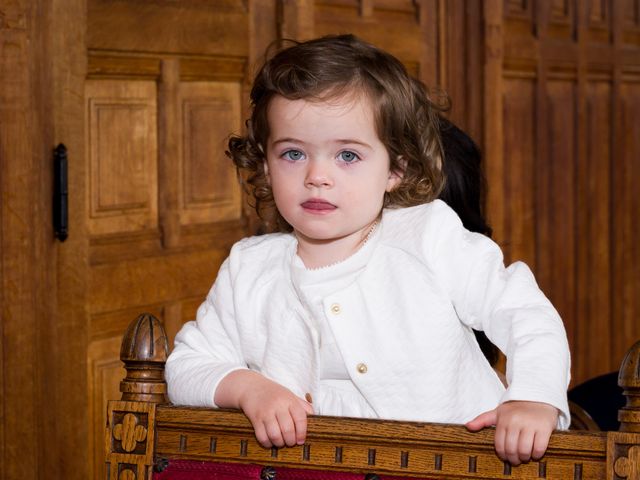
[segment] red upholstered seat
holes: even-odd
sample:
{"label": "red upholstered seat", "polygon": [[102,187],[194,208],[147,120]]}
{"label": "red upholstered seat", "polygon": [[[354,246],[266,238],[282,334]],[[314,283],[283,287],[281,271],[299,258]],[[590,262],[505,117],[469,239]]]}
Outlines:
{"label": "red upholstered seat", "polygon": [[166,467],[160,472],[154,472],[153,480],[260,480],[260,476],[262,469],[260,465],[225,463],[220,463],[185,460],[171,460]]}
{"label": "red upholstered seat", "polygon": [[171,460],[162,472],[155,472],[152,480],[417,480],[410,477],[402,477],[371,474],[360,474],[345,472],[328,471],[309,469],[300,469],[281,467],[263,467],[258,465],[248,464],[220,463],[185,460]]}

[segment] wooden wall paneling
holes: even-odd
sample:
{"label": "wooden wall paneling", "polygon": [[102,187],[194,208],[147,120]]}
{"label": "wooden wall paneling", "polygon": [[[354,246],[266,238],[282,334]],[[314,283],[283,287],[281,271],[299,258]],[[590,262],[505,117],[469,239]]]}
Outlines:
{"label": "wooden wall paneling", "polygon": [[215,279],[216,270],[228,254],[230,239],[225,248],[178,252],[160,257],[145,257],[138,259],[97,265],[92,268],[91,276],[88,280],[89,293],[88,300],[92,315],[152,304],[158,304],[190,297],[196,294],[201,295],[202,299]]}
{"label": "wooden wall paneling", "polygon": [[89,385],[94,386],[91,390],[88,405],[89,433],[87,437],[88,443],[87,448],[90,453],[88,467],[90,472],[97,472],[92,478],[101,479],[106,478],[104,467],[104,427],[106,420],[107,402],[114,398],[119,398],[121,394],[119,390],[120,382],[124,376],[124,367],[119,358],[121,343],[116,336],[90,342],[87,351],[87,380]]}
{"label": "wooden wall paneling", "polygon": [[578,239],[576,243],[576,271],[577,293],[572,342],[574,351],[573,368],[573,381],[578,384],[591,377],[617,369],[620,361],[612,364],[610,349],[613,332],[611,328],[611,289],[610,223],[608,219],[610,215],[611,117],[614,102],[611,89],[613,56],[610,35],[593,35],[594,27],[600,33],[611,28],[601,21],[609,6],[601,5],[595,8],[599,13],[595,24],[595,12],[590,5],[581,5],[577,12],[578,78],[578,144],[576,228]]}
{"label": "wooden wall paneling", "polygon": [[[464,57],[457,60],[466,62],[465,74],[461,77],[455,76],[456,80],[465,84],[464,116],[455,116],[475,141],[481,146],[484,139],[484,107],[483,103],[484,83],[483,67],[485,59],[484,42],[484,22],[481,2],[464,2],[466,12],[464,25],[462,29],[466,32],[466,53]],[[482,152],[486,151],[483,145]],[[461,101],[456,98],[457,103]]]}
{"label": "wooden wall paneling", "polygon": [[483,133],[483,106],[484,84],[483,77],[484,37],[482,4],[478,2],[431,0],[416,2],[420,17],[419,23],[423,40],[420,61],[420,78],[429,87],[442,89],[449,97],[451,108],[447,114],[451,120],[465,130],[477,144],[482,146],[484,140]]}
{"label": "wooden wall paneling", "polygon": [[320,35],[315,31],[314,18],[314,0],[279,0],[278,11],[278,27],[280,39],[301,41],[308,40]]}
{"label": "wooden wall paneling", "polygon": [[159,178],[159,219],[161,227],[163,246],[167,248],[173,248],[180,245],[180,221],[178,184],[177,180],[180,176],[180,106],[179,102],[180,74],[180,60],[176,58],[166,58],[161,61],[161,78],[158,86],[159,120],[158,130],[159,142],[158,170]]}
{"label": "wooden wall paneling", "polygon": [[236,134],[241,133],[242,124],[241,115],[241,97],[242,90],[240,82],[182,82],[179,91],[179,117],[181,122],[177,129],[181,133],[180,152],[177,161],[179,168],[178,176],[174,179],[178,185],[180,224],[188,225],[237,220],[241,220],[241,193],[232,162],[225,155],[227,141],[231,133]]}
{"label": "wooden wall paneling", "polygon": [[119,334],[126,330],[131,321],[139,316],[141,312],[149,313],[155,316],[159,319],[163,319],[167,316],[164,309],[165,303],[156,303],[154,304],[133,305],[129,307],[119,309],[115,309],[103,312],[95,313],[91,314],[90,328],[88,337],[90,342],[97,342],[107,339],[114,338]]}
{"label": "wooden wall paneling", "polygon": [[[392,53],[402,60],[412,74],[422,80],[432,89],[445,89],[454,99],[451,117],[462,126],[471,126],[476,139],[480,142],[482,112],[468,108],[482,105],[482,81],[469,82],[467,76],[480,77],[481,39],[481,13],[479,4],[459,1],[449,2],[442,0],[318,0],[314,2],[304,1],[282,2],[280,13],[280,37],[301,40],[331,34],[352,33]],[[300,25],[308,26],[301,30]]]}
{"label": "wooden wall paneling", "polygon": [[575,68],[556,70],[550,65],[550,69],[538,84],[543,84],[544,92],[541,101],[546,104],[544,109],[539,109],[536,121],[538,129],[535,173],[532,182],[536,195],[533,236],[526,241],[536,247],[535,263],[530,265],[535,269],[538,282],[564,320],[569,336],[573,338],[575,323],[576,293],[575,278],[576,260],[575,256],[576,238],[576,198],[577,134],[577,81]]}
{"label": "wooden wall paneling", "polygon": [[543,19],[544,25],[543,29],[545,38],[558,38],[568,40],[575,38],[577,26],[576,19],[576,0],[552,0],[545,2],[539,2],[537,5],[539,9],[544,9],[544,13],[538,16],[539,21]]}
{"label": "wooden wall paneling", "polygon": [[[639,235],[635,225],[638,215],[636,200],[630,192],[638,177],[635,124],[638,120],[637,81],[639,68],[637,2],[550,0],[545,2],[515,1],[485,2],[485,145],[487,173],[490,187],[488,211],[495,235],[510,259],[523,258],[534,266],[540,284],[562,314],[568,331],[574,360],[574,383],[617,368],[622,353],[637,331],[638,274],[633,262]],[[533,92],[516,93],[527,72],[533,72]],[[531,174],[529,187],[514,189],[527,171]],[[517,118],[527,116],[533,131],[528,133]],[[521,143],[529,134],[533,135],[533,144]],[[532,150],[532,159],[521,153]],[[530,93],[536,97],[531,103],[528,99]],[[533,160],[535,171],[528,165]]]}
{"label": "wooden wall paneling", "polygon": [[[280,35],[280,25],[282,18],[283,8],[279,0],[252,0],[249,18],[249,46],[247,66],[242,84],[241,114],[243,121],[249,117],[249,97],[253,79],[269,53],[277,46]],[[251,206],[243,191],[242,207],[244,216],[247,222],[247,232],[254,233],[260,229],[260,222],[255,211]]]}
{"label": "wooden wall paneling", "polygon": [[616,41],[617,45],[636,45],[640,44],[640,0],[623,0],[618,2],[614,2],[612,15],[614,18],[614,24],[615,26],[614,35],[619,37]]}
{"label": "wooden wall paneling", "polygon": [[460,1],[424,0],[420,2],[414,2],[416,9],[416,19],[421,30],[420,37],[421,45],[415,53],[419,61],[419,78],[434,92],[441,90],[447,94],[451,103],[451,109],[447,114],[451,120],[462,128],[467,129],[469,112],[467,106],[470,83],[467,77],[468,73],[469,44],[466,40],[474,34],[467,31],[469,16],[469,10],[475,6],[477,11],[478,4],[470,6],[468,2]]}
{"label": "wooden wall paneling", "polygon": [[89,80],[86,85],[88,150],[89,156],[88,186],[89,220],[90,233],[94,236],[154,230],[158,228],[157,191],[157,123],[156,82],[112,80]]}
{"label": "wooden wall paneling", "polygon": [[613,334],[611,313],[611,230],[610,211],[612,158],[611,154],[612,136],[612,92],[611,77],[588,75],[584,103],[584,135],[580,137],[584,153],[577,170],[577,232],[579,236],[577,240],[576,276],[578,292],[576,303],[576,324],[580,326],[573,339],[577,354],[573,363],[573,374],[576,382],[617,369],[619,362],[612,362],[611,341]]}
{"label": "wooden wall paneling", "polygon": [[614,66],[613,88],[614,93],[613,134],[611,180],[611,250],[613,274],[611,280],[612,302],[611,329],[615,332],[611,344],[612,361],[614,365],[620,363],[621,353],[619,349],[632,342],[633,335],[637,336],[640,329],[640,270],[638,266],[638,250],[640,243],[640,229],[637,224],[640,213],[637,191],[637,185],[640,178],[640,146],[638,126],[640,119],[640,2],[636,0],[627,0],[613,3],[612,15],[614,23],[613,40],[617,60]]}
{"label": "wooden wall paneling", "polygon": [[146,2],[114,0],[88,0],[87,42],[90,49],[94,50],[124,52],[149,52],[165,54],[207,55],[213,52],[223,52],[229,56],[246,56],[249,38],[247,17],[249,13],[248,9],[252,2],[244,0],[217,0],[213,1],[187,0],[179,2],[156,0]]}
{"label": "wooden wall paneling", "polygon": [[420,57],[422,50],[423,33],[420,23],[419,7],[424,2],[413,2],[409,0],[400,0],[396,2],[375,1],[362,8],[360,2],[344,0],[316,0],[313,16],[315,36],[334,34],[352,33],[360,38],[388,51],[402,60],[412,74],[422,79],[420,71],[424,59]]}
{"label": "wooden wall paneling", "polygon": [[446,48],[446,37],[445,33],[446,25],[444,13],[446,5],[440,0],[422,0],[415,3],[418,10],[418,15],[417,19],[419,24],[422,28],[419,53],[420,65],[418,74],[418,78],[423,82],[431,89],[441,88],[446,89],[445,79],[446,75],[446,67],[445,60],[440,53]]}
{"label": "wooden wall paneling", "polygon": [[[172,338],[185,320],[192,319],[234,241],[247,233],[247,220],[243,217],[242,200],[232,164],[224,155],[227,135],[240,132],[248,110],[246,98],[253,75],[251,63],[262,57],[265,47],[276,38],[276,0],[219,0],[215,2],[188,0],[184,2],[89,0],[87,34],[89,69],[87,84],[87,136],[92,183],[87,223],[90,227],[90,269],[87,275],[89,325],[87,384],[92,425],[102,425],[105,409],[104,399],[117,388],[112,361],[117,358],[114,341],[132,318],[144,311],[158,312]],[[104,466],[100,462],[102,439],[94,429],[88,451],[93,461],[90,466],[92,478],[104,478]],[[259,25],[253,37],[249,30]]]}
{"label": "wooden wall paneling", "polygon": [[592,41],[608,44],[612,41],[612,32],[611,23],[612,15],[611,11],[612,5],[612,1],[594,0],[590,0],[585,4],[587,26],[589,34],[589,39]]}
{"label": "wooden wall paneling", "polygon": [[640,72],[622,74],[618,103],[616,141],[617,145],[612,172],[614,189],[612,195],[614,275],[612,289],[615,293],[613,312],[613,327],[616,333],[612,347],[619,357],[620,349],[629,344],[640,334],[640,281],[640,230],[638,222],[640,218],[640,197],[638,193],[638,182],[640,178]]}
{"label": "wooden wall paneling", "polygon": [[507,263],[520,259],[533,267],[536,261],[534,240],[535,236],[535,188],[537,147],[536,136],[536,81],[533,72],[505,72],[503,88],[503,110],[504,124],[509,126],[504,132],[503,156],[504,160],[501,180],[490,180],[493,189],[503,189],[504,209],[505,213],[502,224],[502,237],[500,237]]}
{"label": "wooden wall paneling", "polygon": [[486,215],[489,223],[492,227],[494,237],[499,243],[505,236],[504,220],[505,215],[504,202],[504,191],[499,187],[503,175],[505,160],[504,156],[503,107],[503,73],[504,49],[503,0],[486,0],[483,5],[484,27],[484,64],[483,68],[484,86],[483,92],[484,134],[482,141],[485,158],[484,167],[488,185],[486,205]]}

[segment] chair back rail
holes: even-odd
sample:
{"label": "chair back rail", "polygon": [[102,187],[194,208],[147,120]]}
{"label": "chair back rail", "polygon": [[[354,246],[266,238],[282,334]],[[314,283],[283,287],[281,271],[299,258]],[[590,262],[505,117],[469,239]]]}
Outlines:
{"label": "chair back rail", "polygon": [[163,371],[168,352],[166,335],[159,321],[150,315],[142,315],[132,323],[124,337],[121,356],[128,374],[121,384],[122,400],[108,402],[106,441],[107,480],[151,480],[154,471],[162,471],[171,460],[194,460],[210,462],[255,464],[264,467],[264,480],[273,480],[278,468],[312,469],[325,472],[348,472],[362,474],[371,480],[376,475],[435,479],[448,478],[481,479],[640,480],[640,341],[629,350],[620,369],[619,382],[628,402],[619,412],[620,431],[600,432],[573,431],[553,433],[544,458],[514,467],[496,457],[493,445],[493,428],[471,434],[463,426],[399,421],[310,416],[306,444],[294,447],[265,449],[256,442],[250,422],[240,411],[176,406],[167,403]]}

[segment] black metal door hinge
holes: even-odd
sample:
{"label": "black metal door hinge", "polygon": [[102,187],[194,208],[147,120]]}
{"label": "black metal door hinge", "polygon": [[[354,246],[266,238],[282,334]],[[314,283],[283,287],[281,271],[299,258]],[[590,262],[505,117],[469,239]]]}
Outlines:
{"label": "black metal door hinge", "polygon": [[54,178],[53,201],[53,223],[56,238],[63,242],[68,236],[68,172],[67,149],[64,144],[59,144],[54,150]]}

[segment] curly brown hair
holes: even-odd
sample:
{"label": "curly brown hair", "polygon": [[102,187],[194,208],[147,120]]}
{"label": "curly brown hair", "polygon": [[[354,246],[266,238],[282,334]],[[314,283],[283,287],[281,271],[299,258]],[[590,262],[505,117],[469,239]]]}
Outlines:
{"label": "curly brown hair", "polygon": [[266,155],[265,148],[270,133],[267,115],[269,103],[276,94],[291,100],[302,99],[313,101],[323,101],[355,93],[366,95],[373,107],[377,134],[388,150],[391,171],[402,172],[402,180],[384,199],[384,207],[407,207],[429,202],[437,197],[444,184],[443,157],[438,125],[439,113],[448,108],[448,99],[443,95],[434,100],[426,87],[411,76],[397,58],[351,35],[328,36],[294,45],[279,52],[264,64],[255,78],[251,92],[252,116],[246,123],[247,131],[246,136],[231,136],[226,154],[233,160],[243,187],[254,198],[256,211],[264,223],[266,231],[292,231],[291,227],[277,210],[264,168]]}

